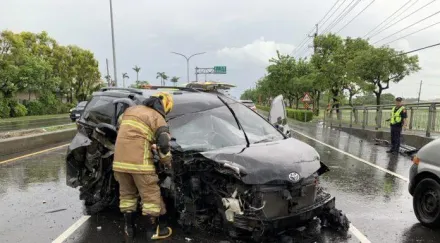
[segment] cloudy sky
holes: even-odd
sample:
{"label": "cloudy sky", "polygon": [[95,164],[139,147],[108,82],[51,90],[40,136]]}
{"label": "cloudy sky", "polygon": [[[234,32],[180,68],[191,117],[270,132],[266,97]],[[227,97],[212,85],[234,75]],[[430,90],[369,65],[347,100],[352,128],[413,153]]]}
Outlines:
{"label": "cloudy sky", "polygon": [[[290,54],[338,0],[230,0],[216,1],[186,0],[113,0],[118,81],[121,82],[122,72],[127,72],[130,77],[128,84],[135,81],[136,77],[132,67],[137,64],[141,67],[140,80],[147,80],[154,84],[160,84],[156,77],[156,72],[165,72],[169,76],[179,76],[181,81],[186,81],[186,63],[185,58],[169,53],[173,51],[189,55],[199,52],[206,52],[206,54],[194,57],[190,63],[190,79],[195,80],[194,67],[212,67],[216,65],[225,65],[228,69],[226,75],[210,75],[207,79],[229,82],[238,86],[232,93],[238,97],[244,89],[255,86],[255,81],[264,75],[268,59],[275,55],[276,50]],[[113,74],[109,7],[109,0],[1,0],[0,29],[4,30],[37,32],[45,30],[54,38],[64,45],[73,44],[93,51],[100,64],[101,74],[105,75],[105,59],[108,58],[111,66],[110,73]],[[395,22],[432,1],[428,0],[376,0],[358,17],[339,33],[344,36],[362,37],[409,1],[389,22]],[[422,99],[440,98],[440,46],[415,53],[419,55],[422,70],[418,73],[406,78],[401,83],[392,85],[389,91],[396,95],[407,97],[417,97],[420,80],[423,80]],[[334,32],[338,31],[373,0],[339,0],[334,10],[341,6],[327,21],[321,21],[320,32],[327,30]],[[399,50],[408,51],[440,42],[440,24],[403,39],[389,44]],[[440,10],[440,0],[435,2],[370,39],[373,43]],[[382,45],[440,21],[440,13],[406,30],[379,42],[375,45]],[[358,3],[333,29],[330,25],[350,3]],[[296,49],[295,54],[304,56],[311,53],[311,48]],[[200,75],[198,80],[204,80],[206,76]]]}

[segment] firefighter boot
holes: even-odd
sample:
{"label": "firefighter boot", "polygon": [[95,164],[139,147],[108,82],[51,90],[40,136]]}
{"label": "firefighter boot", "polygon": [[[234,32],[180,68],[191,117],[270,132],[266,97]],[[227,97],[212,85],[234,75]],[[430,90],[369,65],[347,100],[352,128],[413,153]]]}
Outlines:
{"label": "firefighter boot", "polygon": [[172,229],[169,227],[164,226],[160,226],[160,225],[157,218],[156,217],[148,216],[144,216],[148,226],[147,227],[147,238],[148,242],[151,242],[155,240],[159,240],[164,239],[170,237],[172,233]]}
{"label": "firefighter boot", "polygon": [[124,222],[125,220],[124,234],[125,242],[128,243],[133,243],[134,241],[135,228],[134,225],[134,212],[126,212],[128,213],[124,213]]}

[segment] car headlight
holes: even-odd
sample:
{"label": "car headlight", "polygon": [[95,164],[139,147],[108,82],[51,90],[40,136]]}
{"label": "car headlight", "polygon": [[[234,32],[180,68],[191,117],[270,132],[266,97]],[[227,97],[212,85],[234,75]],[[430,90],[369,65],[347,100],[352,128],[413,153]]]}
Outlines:
{"label": "car headlight", "polygon": [[75,109],[73,108],[72,108],[68,111],[71,112]]}

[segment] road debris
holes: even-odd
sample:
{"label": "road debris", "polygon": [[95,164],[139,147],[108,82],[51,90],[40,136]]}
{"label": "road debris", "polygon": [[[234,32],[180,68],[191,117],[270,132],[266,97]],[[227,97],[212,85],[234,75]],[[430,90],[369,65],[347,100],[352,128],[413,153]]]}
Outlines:
{"label": "road debris", "polygon": [[61,209],[56,209],[44,212],[47,213],[53,213],[67,210],[67,208],[59,208]]}

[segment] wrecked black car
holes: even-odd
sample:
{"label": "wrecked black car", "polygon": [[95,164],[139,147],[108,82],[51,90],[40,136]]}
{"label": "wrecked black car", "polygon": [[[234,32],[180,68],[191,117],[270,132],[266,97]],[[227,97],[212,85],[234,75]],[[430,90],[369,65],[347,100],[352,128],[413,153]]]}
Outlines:
{"label": "wrecked black car", "polygon": [[113,151],[117,133],[117,119],[127,107],[141,103],[146,98],[159,90],[168,89],[174,100],[174,110],[166,116],[172,137],[173,173],[169,173],[157,166],[163,195],[167,203],[167,210],[183,229],[216,229],[224,231],[232,237],[245,238],[261,241],[267,234],[280,234],[299,227],[306,226],[313,220],[319,219],[324,223],[344,232],[348,230],[349,222],[343,213],[335,209],[335,198],[323,190],[319,184],[319,176],[329,170],[320,160],[319,154],[314,148],[290,136],[286,120],[286,113],[282,95],[273,100],[269,118],[267,119],[237,101],[219,93],[211,93],[189,88],[152,87],[145,90],[113,88],[106,88],[94,93],[78,123],[78,132],[70,145],[66,159],[67,171],[67,185],[80,188],[80,199],[84,200],[87,213],[93,214],[110,207],[118,207],[118,186],[113,177],[112,168]]}

